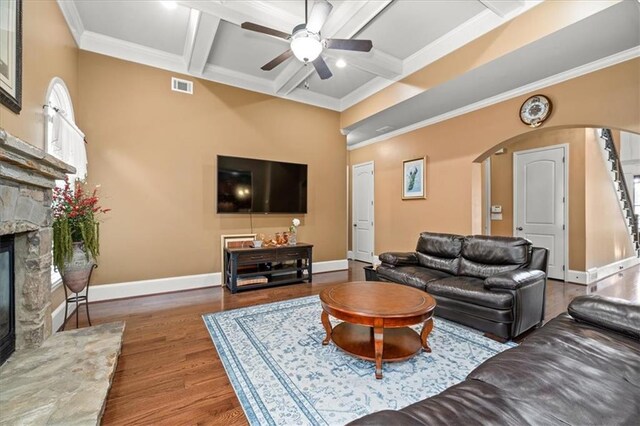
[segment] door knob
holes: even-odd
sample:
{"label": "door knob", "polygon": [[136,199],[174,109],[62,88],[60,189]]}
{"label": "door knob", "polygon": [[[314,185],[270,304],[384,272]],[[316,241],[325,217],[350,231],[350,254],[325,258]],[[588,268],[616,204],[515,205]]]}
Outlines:
{"label": "door knob", "polygon": [[517,227],[516,229],[519,231],[523,231],[523,227]]}

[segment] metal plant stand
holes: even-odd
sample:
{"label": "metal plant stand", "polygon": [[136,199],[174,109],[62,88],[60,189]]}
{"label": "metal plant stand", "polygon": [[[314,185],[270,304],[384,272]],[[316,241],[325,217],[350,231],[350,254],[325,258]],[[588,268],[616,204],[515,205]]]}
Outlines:
{"label": "metal plant stand", "polygon": [[[71,292],[63,282],[65,294],[65,311],[64,320],[62,328],[62,331],[64,331],[66,326],[67,321],[68,309],[70,303],[75,303],[76,307],[76,329],[79,328],[79,303],[84,302],[86,310],[87,319],[90,327],[92,325],[90,319],[88,299],[88,293],[90,285],[89,285],[91,277],[93,270],[98,266],[94,264],[89,274],[87,282],[86,290],[84,295],[81,295],[77,292]],[[69,292],[75,295],[73,296],[69,296]]]}

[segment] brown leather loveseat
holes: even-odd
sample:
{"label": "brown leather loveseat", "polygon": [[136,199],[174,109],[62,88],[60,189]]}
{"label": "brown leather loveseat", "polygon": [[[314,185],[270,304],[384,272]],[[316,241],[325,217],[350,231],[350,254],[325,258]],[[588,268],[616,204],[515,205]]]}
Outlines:
{"label": "brown leather loveseat", "polygon": [[389,252],[380,255],[381,265],[376,269],[378,280],[394,282],[418,288],[427,292],[437,300],[435,315],[488,332],[505,339],[510,339],[542,323],[544,316],[544,307],[548,249],[532,247],[531,242],[523,238],[482,236],[467,236],[422,232],[418,241],[416,251],[407,253]]}

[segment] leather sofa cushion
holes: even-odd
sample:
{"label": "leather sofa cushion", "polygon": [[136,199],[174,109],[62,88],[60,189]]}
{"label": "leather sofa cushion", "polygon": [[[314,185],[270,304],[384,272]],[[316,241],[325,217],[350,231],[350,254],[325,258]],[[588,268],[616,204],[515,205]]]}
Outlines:
{"label": "leather sofa cushion", "polygon": [[417,252],[437,257],[451,259],[458,257],[461,253],[464,237],[459,235],[438,233],[422,232],[419,238],[416,249]]}
{"label": "leather sofa cushion", "polygon": [[406,407],[399,411],[388,410],[364,417],[353,422],[348,425],[372,426],[400,425],[404,426],[427,425],[432,426],[459,425],[553,425],[558,423],[550,413],[539,410],[525,399],[516,399],[492,385],[474,381],[466,381],[449,388],[444,392]]}
{"label": "leather sofa cushion", "polygon": [[495,275],[518,269],[520,265],[500,265],[479,263],[463,258],[462,258],[460,262],[459,274],[465,276],[475,277],[484,279]]}
{"label": "leather sofa cushion", "polygon": [[419,264],[427,268],[433,269],[441,271],[446,272],[453,275],[457,275],[459,269],[460,259],[459,257],[455,258],[446,258],[438,257],[418,252],[416,254]]}
{"label": "leather sofa cushion", "polygon": [[434,280],[446,277],[450,277],[451,275],[440,271],[432,270],[419,266],[407,266],[389,267],[381,264],[376,270],[378,277],[394,282],[411,286],[420,289],[424,291],[427,283]]}
{"label": "leather sofa cushion", "polygon": [[475,277],[459,276],[436,280],[427,283],[426,290],[429,294],[436,296],[442,296],[447,298],[496,309],[508,309],[512,307],[513,303],[513,297],[511,293],[507,292],[488,290],[484,285],[484,280]]}
{"label": "leather sofa cushion", "polygon": [[607,329],[628,335],[636,339],[640,339],[640,305],[625,300],[613,298],[606,298],[599,296],[592,295],[576,297],[570,304],[568,308],[568,312],[574,319]]}
{"label": "leather sofa cushion", "polygon": [[407,265],[418,264],[418,260],[415,252],[385,252],[380,255],[379,258],[382,263],[386,263],[392,265]]}
{"label": "leather sofa cushion", "polygon": [[529,260],[530,241],[523,238],[488,236],[469,236],[464,238],[461,254],[466,259],[477,263],[491,265],[510,265],[525,266]]}
{"label": "leather sofa cushion", "polygon": [[[637,339],[586,323],[576,321],[566,314],[562,314],[531,335],[518,347],[501,353],[487,361],[470,373],[466,380],[480,381],[490,384],[502,390],[514,399],[521,399],[533,405],[542,413],[550,413],[558,420],[554,423],[577,425],[627,425],[636,424],[640,414],[640,346]],[[536,421],[531,423],[541,424],[545,422]]]}

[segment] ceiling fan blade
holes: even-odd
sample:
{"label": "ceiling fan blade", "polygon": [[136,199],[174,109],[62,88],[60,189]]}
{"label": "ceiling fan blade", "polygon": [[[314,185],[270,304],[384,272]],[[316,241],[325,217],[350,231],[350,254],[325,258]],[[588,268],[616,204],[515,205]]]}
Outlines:
{"label": "ceiling fan blade", "polygon": [[261,69],[265,71],[269,71],[273,69],[289,58],[293,55],[293,53],[289,48],[288,50],[284,52],[280,55],[261,67]]}
{"label": "ceiling fan blade", "polygon": [[333,7],[328,1],[324,0],[316,0],[313,6],[307,23],[306,24],[306,29],[314,33],[319,33],[327,19]]}
{"label": "ceiling fan blade", "polygon": [[287,40],[290,38],[290,34],[285,33],[271,28],[265,27],[261,25],[249,22],[245,22],[241,24],[241,28],[253,31],[260,33],[269,35]]}
{"label": "ceiling fan blade", "polygon": [[332,74],[326,63],[322,57],[323,56],[317,56],[319,57],[312,62],[318,74],[322,80],[329,79],[332,75]]}
{"label": "ceiling fan blade", "polygon": [[363,40],[341,39],[325,39],[326,48],[335,49],[368,52],[372,49],[373,45],[371,40]]}

